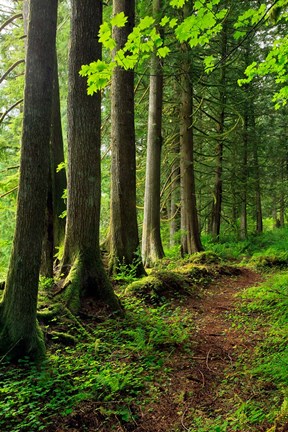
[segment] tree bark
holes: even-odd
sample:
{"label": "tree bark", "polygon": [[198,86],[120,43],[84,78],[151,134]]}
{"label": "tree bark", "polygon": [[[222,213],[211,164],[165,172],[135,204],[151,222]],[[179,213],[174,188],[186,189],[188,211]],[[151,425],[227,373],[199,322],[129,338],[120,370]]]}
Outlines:
{"label": "tree bark", "polygon": [[49,146],[51,122],[53,75],[53,62],[55,47],[57,12],[57,0],[39,0],[30,3],[30,16],[26,62],[24,101],[24,111],[19,184],[16,227],[8,274],[2,301],[0,307],[0,321],[1,325],[0,340],[0,353],[12,358],[17,358],[27,355],[35,359],[43,357],[45,350],[44,341],[36,319],[38,285],[48,183],[49,155]]}
{"label": "tree bark", "polygon": [[256,232],[259,234],[263,232],[262,204],[261,195],[260,170],[258,154],[258,148],[259,142],[257,138],[255,117],[253,92],[251,92],[250,99],[250,108],[251,126],[251,130],[250,134],[253,145],[253,154],[254,176],[255,200],[256,225]]}
{"label": "tree bark", "polygon": [[[286,173],[286,161],[284,156],[281,162],[281,181],[280,200],[280,212],[279,214],[280,226],[283,227],[285,226],[285,191],[283,186],[284,186],[286,178],[285,179]],[[285,156],[287,151],[286,148],[286,143],[284,144],[285,152]]]}
{"label": "tree bark", "polygon": [[[116,272],[120,263],[129,266],[133,265],[137,275],[146,274],[140,256],[140,250],[137,221],[136,204],[136,159],[134,113],[134,73],[117,67],[113,73],[111,89],[111,190],[110,217],[110,269],[112,273]],[[135,0],[115,0],[113,4],[113,15],[123,12],[128,18],[128,22],[125,27],[113,29],[113,36],[117,45],[117,49],[123,47],[134,25],[135,17]]]}
{"label": "tree bark", "polygon": [[81,66],[101,58],[101,46],[98,41],[98,33],[102,18],[102,2],[93,0],[78,1],[72,0],[69,64],[68,121],[68,187],[67,222],[64,246],[64,254],[61,267],[61,272],[67,275],[65,282],[66,287],[63,293],[67,305],[74,313],[78,312],[83,297],[91,296],[106,303],[115,310],[119,310],[119,303],[106,274],[101,260],[99,242],[100,203],[101,189],[100,155],[101,97],[100,92],[92,96],[87,96],[86,81],[78,75]]}
{"label": "tree bark", "polygon": [[[160,224],[160,192],[161,170],[162,125],[163,86],[162,64],[159,58],[154,53],[151,60],[150,77],[149,108],[148,123],[147,151],[144,204],[144,215],[142,237],[142,256],[145,267],[150,267],[158,260],[164,257],[164,252],[161,239]],[[153,16],[158,17],[161,11],[161,0],[153,0]]]}
{"label": "tree bark", "polygon": [[180,195],[180,174],[179,151],[179,142],[177,142],[175,150],[172,154],[175,154],[175,159],[172,165],[171,170],[172,170],[171,175],[171,187],[170,210],[170,218],[172,218],[170,222],[170,246],[173,247],[177,244],[175,237],[176,233],[180,230],[180,222],[179,218],[180,210],[179,212],[180,206],[179,207]]}
{"label": "tree bark", "polygon": [[53,274],[54,257],[64,240],[65,232],[65,219],[59,216],[65,211],[66,207],[62,197],[64,191],[67,187],[65,168],[57,172],[57,168],[60,163],[64,162],[64,154],[62,130],[60,104],[58,69],[57,54],[55,54],[54,74],[53,83],[53,99],[51,123],[50,156],[49,182],[47,202],[45,231],[43,243],[41,273],[44,276],[52,278]]}
{"label": "tree bark", "polygon": [[242,154],[242,162],[241,167],[242,171],[241,180],[241,196],[240,219],[240,237],[242,240],[246,238],[248,234],[247,221],[247,195],[248,173],[248,117],[249,119],[248,112],[248,108],[246,103],[246,107],[244,115],[243,143]]}
{"label": "tree bark", "polygon": [[219,116],[217,126],[217,132],[219,135],[216,148],[216,166],[214,190],[213,198],[212,213],[211,232],[212,236],[215,240],[219,239],[221,222],[222,199],[223,183],[222,175],[223,169],[223,157],[224,139],[223,137],[225,125],[225,116],[226,94],[226,68],[225,61],[227,53],[227,25],[224,21],[222,32],[221,51],[221,60],[219,88],[219,100],[220,98]]}
{"label": "tree bark", "polygon": [[[200,238],[196,201],[194,166],[193,125],[193,92],[190,54],[187,46],[183,44],[183,58],[181,82],[181,95],[180,118],[180,160],[181,182],[181,227],[182,235],[181,244],[182,254],[190,254],[204,250]],[[184,7],[184,17],[189,15],[189,8],[186,4]]]}

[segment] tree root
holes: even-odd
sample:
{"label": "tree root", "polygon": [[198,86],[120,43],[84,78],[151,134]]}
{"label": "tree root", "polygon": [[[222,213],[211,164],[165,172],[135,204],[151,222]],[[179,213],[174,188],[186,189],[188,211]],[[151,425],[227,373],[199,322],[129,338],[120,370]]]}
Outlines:
{"label": "tree root", "polygon": [[60,303],[56,303],[58,304],[53,305],[52,309],[47,308],[39,311],[37,313],[37,317],[40,322],[46,324],[50,322],[56,318],[60,313],[63,309],[63,305]]}
{"label": "tree root", "polygon": [[60,303],[56,303],[51,309],[47,308],[37,312],[37,317],[40,322],[44,324],[50,323],[57,318],[65,316],[71,321],[75,324],[75,326],[80,334],[85,337],[91,340],[94,340],[94,336],[89,333],[73,313],[64,305]]}
{"label": "tree root", "polygon": [[60,343],[64,345],[66,345],[73,346],[77,344],[77,338],[69,334],[64,332],[52,331],[53,332],[49,332],[45,333],[45,335],[48,340],[52,340]]}

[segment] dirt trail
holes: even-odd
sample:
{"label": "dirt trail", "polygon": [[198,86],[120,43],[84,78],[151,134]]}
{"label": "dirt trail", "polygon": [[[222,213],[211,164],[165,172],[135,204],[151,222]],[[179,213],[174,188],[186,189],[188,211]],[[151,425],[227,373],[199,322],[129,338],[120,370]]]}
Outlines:
{"label": "dirt trail", "polygon": [[234,297],[236,293],[247,287],[255,285],[263,280],[260,275],[248,269],[242,269],[240,275],[233,277],[223,277],[209,287],[200,299],[188,299],[185,307],[192,312],[195,318],[196,330],[191,336],[193,343],[191,352],[179,355],[179,352],[170,358],[169,365],[172,371],[170,375],[170,382],[160,385],[155,382],[157,400],[150,405],[143,415],[142,419],[138,419],[132,432],[160,432],[188,430],[189,415],[195,408],[209,417],[217,416],[225,408],[223,400],[219,397],[217,389],[224,377],[224,371],[229,365],[233,366],[240,351],[248,349],[253,345],[253,341],[239,329],[232,328],[228,317],[233,311],[238,300]]}

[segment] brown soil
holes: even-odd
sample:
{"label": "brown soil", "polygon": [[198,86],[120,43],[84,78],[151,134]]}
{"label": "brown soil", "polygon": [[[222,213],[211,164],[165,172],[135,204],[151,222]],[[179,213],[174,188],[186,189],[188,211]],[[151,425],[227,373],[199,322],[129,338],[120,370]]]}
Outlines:
{"label": "brown soil", "polygon": [[142,409],[135,422],[124,425],[115,417],[112,423],[104,425],[99,416],[95,417],[95,406],[91,403],[79,408],[77,412],[62,420],[63,424],[50,429],[57,432],[72,431],[91,431],[108,432],[112,431],[125,432],[174,432],[189,430],[191,414],[197,409],[197,413],[206,417],[213,418],[228,410],[225,402],[228,398],[219,393],[221,383],[228,368],[232,369],[240,352],[246,351],[249,353],[256,341],[255,337],[245,334],[243,330],[234,328],[229,316],[235,309],[238,299],[234,296],[246,287],[256,285],[263,280],[260,275],[249,269],[244,269],[236,276],[223,276],[203,291],[203,295],[196,299],[192,297],[185,299],[185,306],[178,304],[194,316],[195,328],[191,334],[191,351],[187,352],[180,347],[169,357],[167,364],[171,372],[165,374],[165,380],[159,376],[159,382],[155,382],[151,402]]}

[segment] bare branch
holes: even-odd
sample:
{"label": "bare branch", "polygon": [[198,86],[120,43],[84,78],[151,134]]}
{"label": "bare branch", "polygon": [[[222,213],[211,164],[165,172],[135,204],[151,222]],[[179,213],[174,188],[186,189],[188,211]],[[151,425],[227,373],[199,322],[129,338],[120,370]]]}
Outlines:
{"label": "bare branch", "polygon": [[16,102],[3,113],[0,118],[0,124],[2,123],[4,119],[9,113],[11,111],[18,105],[23,102],[23,98],[21,99]]}
{"label": "bare branch", "polygon": [[15,20],[19,18],[23,19],[23,14],[21,13],[17,13],[19,14],[16,14],[5,21],[0,27],[0,32],[7,26]]}
{"label": "bare branch", "polygon": [[24,63],[25,63],[25,60],[23,59],[16,61],[2,76],[0,79],[0,84],[4,81],[11,71],[15,69],[19,64]]}
{"label": "bare branch", "polygon": [[17,186],[13,188],[7,192],[1,195],[0,194],[0,199],[10,194],[16,190],[18,189],[18,184]]}

